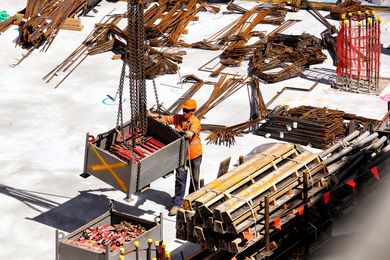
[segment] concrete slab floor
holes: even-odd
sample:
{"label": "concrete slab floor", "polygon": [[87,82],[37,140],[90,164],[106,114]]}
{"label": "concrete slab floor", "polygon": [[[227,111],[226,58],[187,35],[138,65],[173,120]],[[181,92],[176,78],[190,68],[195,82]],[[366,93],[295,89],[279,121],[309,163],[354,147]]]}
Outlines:
{"label": "concrete slab floor", "polygon": [[[187,254],[194,245],[175,239],[175,218],[166,216],[174,188],[174,176],[154,182],[148,191],[134,196],[135,200],[129,203],[123,200],[124,194],[93,177],[86,179],[79,177],[83,167],[85,133],[90,132],[95,135],[113,128],[116,122],[117,108],[115,104],[106,105],[102,101],[109,95],[115,94],[118,86],[121,62],[112,60],[112,52],[88,57],[59,88],[54,89],[60,78],[49,84],[43,82],[42,77],[65,59],[85,38],[100,19],[114,9],[113,13],[123,13],[126,6],[125,2],[111,3],[103,0],[93,17],[82,17],[83,31],[61,31],[47,52],[35,51],[19,65],[11,69],[9,65],[27,51],[15,46],[15,40],[18,34],[17,27],[13,27],[0,36],[0,143],[2,147],[0,154],[0,213],[0,259],[54,259],[54,229],[70,232],[106,210],[108,198],[118,201],[118,207],[134,215],[151,220],[162,211],[164,215],[165,229],[164,235],[169,250],[174,250],[178,258],[181,249]],[[311,105],[335,108],[367,117],[381,119],[387,111],[387,104],[377,97],[343,92],[330,88],[329,82],[324,81],[311,93],[294,93],[287,91],[275,101],[272,107],[283,103],[291,106]],[[236,138],[237,143],[232,147],[205,145],[201,174],[207,183],[216,177],[220,161],[231,155],[233,162],[242,154],[246,154],[259,145],[274,141],[250,134]],[[231,125],[247,120],[249,113],[248,90],[244,88],[208,113],[204,123]],[[310,88],[318,78],[324,79],[335,71],[328,53],[324,51],[329,58],[322,64],[312,66],[306,73],[315,73],[315,77],[300,77],[273,84],[262,84],[263,97],[267,103],[284,86]],[[188,34],[181,38],[187,42],[194,42],[208,37],[239,16],[229,15],[201,13],[199,21],[189,23]],[[181,75],[194,74],[205,80],[215,80],[197,69],[206,62],[221,53],[194,49],[184,49],[187,53],[180,67]],[[180,87],[178,75],[166,75],[156,80],[161,101],[168,106],[191,86],[187,85]],[[284,32],[294,34],[306,32],[319,36],[325,28],[305,11],[288,14],[287,18],[303,20]],[[1,0],[1,9],[12,15],[25,7],[26,1]],[[389,14],[383,14],[382,32],[382,42],[385,47],[390,43]],[[381,76],[390,78],[390,55],[383,53],[382,58]],[[200,103],[204,102],[212,91],[211,87],[206,86],[193,97]],[[148,106],[155,104],[151,82],[148,82]],[[247,62],[235,70],[245,75]],[[276,27],[262,24],[259,29],[269,31]],[[254,3],[235,1],[247,8]],[[203,141],[209,133],[201,134]]]}

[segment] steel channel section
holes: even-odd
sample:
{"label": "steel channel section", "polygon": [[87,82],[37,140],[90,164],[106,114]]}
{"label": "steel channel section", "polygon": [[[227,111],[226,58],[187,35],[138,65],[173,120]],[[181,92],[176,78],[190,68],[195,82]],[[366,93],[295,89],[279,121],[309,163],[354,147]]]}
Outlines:
{"label": "steel channel section", "polygon": [[[110,144],[116,139],[116,134],[113,130],[112,133],[91,143],[87,142],[86,146],[84,174],[86,173],[95,177],[107,183],[113,187],[129,195],[134,194],[137,190],[137,178],[139,165],[131,160],[128,162],[103,149]],[[155,180],[167,174],[185,163],[187,145],[185,139],[175,134],[174,130],[167,126],[149,118],[147,136],[151,136],[166,144],[164,147],[153,153],[140,161],[141,163],[138,187],[141,189],[148,185]],[[124,133],[128,132],[130,122],[124,123]]]}
{"label": "steel channel section", "polygon": [[122,221],[127,221],[133,224],[142,224],[147,230],[145,233],[124,245],[125,252],[136,249],[135,248],[132,241],[138,241],[141,249],[147,248],[148,245],[147,240],[150,238],[154,240],[163,241],[162,232],[162,217],[157,222],[157,217],[155,222],[145,220],[122,212],[112,211],[113,212],[108,211],[85,225],[74,231],[66,236],[61,238],[62,232],[56,232],[58,233],[56,249],[58,253],[55,260],[117,260],[120,255],[119,248],[107,254],[106,252],[97,252],[66,242],[81,237],[83,231],[91,227],[107,224],[113,225],[118,224]]}

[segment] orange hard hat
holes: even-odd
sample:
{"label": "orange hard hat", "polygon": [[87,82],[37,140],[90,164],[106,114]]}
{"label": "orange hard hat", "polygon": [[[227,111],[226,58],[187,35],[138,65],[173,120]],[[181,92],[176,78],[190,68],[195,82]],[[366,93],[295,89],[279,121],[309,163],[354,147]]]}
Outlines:
{"label": "orange hard hat", "polygon": [[187,99],[189,100],[186,100],[182,106],[183,109],[190,110],[195,110],[197,109],[197,105],[196,101],[192,99]]}

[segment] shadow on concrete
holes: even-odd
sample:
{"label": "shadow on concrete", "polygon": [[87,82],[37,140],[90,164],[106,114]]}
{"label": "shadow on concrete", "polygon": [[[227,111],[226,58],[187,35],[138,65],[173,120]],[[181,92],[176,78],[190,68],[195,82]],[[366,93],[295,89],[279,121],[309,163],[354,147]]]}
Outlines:
{"label": "shadow on concrete", "polygon": [[[115,190],[111,188],[109,189],[103,189],[80,191],[80,194],[66,202],[55,207],[50,208],[50,210],[41,214],[36,217],[28,219],[38,222],[69,233],[79,228],[109,210],[109,198],[105,195],[97,195],[91,192],[102,192],[111,191]],[[139,208],[138,206],[148,199],[152,201],[157,198],[157,203],[161,202],[169,194],[167,193],[155,190],[149,190],[149,192],[141,193],[137,202],[134,206],[131,206],[117,201],[113,201],[115,210],[131,214],[138,217],[146,214],[155,216],[156,212],[152,210],[144,210]]]}
{"label": "shadow on concrete", "polygon": [[382,43],[381,48],[381,53],[386,55],[390,55],[390,44],[388,47],[384,47]]}
{"label": "shadow on concrete", "polygon": [[20,201],[27,206],[32,209],[39,212],[44,212],[40,208],[48,209],[52,209],[60,205],[60,204],[52,200],[43,197],[38,195],[43,195],[47,196],[65,198],[69,198],[69,197],[39,192],[33,191],[14,188],[6,185],[0,184],[0,193],[16,199]]}
{"label": "shadow on concrete", "polygon": [[304,71],[300,74],[300,77],[306,79],[317,82],[318,81],[321,83],[329,85],[336,81],[336,73],[335,69],[323,68],[311,68]]}
{"label": "shadow on concrete", "polygon": [[136,204],[133,206],[139,206],[141,205],[148,200],[152,201],[160,205],[162,205],[167,209],[169,209],[172,205],[171,199],[171,195],[168,193],[163,191],[152,189],[147,189],[141,193],[137,193],[138,198]]}
{"label": "shadow on concrete", "polygon": [[[185,259],[192,255],[201,249],[201,246],[197,244],[189,242],[183,241],[181,245],[171,252],[171,258],[174,259],[179,259],[177,260]],[[183,240],[177,240],[175,242],[179,243]]]}

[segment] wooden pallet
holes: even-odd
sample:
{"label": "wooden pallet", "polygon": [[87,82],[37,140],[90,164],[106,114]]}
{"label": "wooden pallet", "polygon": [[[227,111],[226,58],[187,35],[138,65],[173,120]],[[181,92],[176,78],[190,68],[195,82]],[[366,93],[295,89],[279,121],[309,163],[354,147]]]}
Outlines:
{"label": "wooden pallet", "polygon": [[81,19],[79,18],[66,18],[64,22],[59,28],[64,30],[68,30],[81,31],[84,29],[84,25],[81,24]]}

